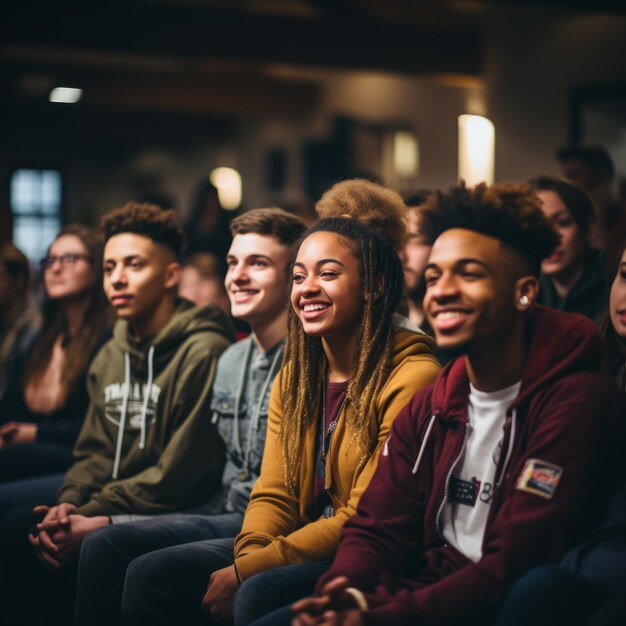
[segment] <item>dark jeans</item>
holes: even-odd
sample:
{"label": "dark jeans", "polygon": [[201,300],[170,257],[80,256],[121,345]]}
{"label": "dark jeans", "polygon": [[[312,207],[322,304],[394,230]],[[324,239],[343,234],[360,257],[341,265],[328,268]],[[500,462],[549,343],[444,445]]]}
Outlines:
{"label": "dark jeans", "polygon": [[[164,599],[152,600],[149,574],[152,570],[151,563],[159,563],[161,558],[184,552],[190,542],[206,543],[209,539],[222,540],[226,546],[224,566],[232,563],[233,557],[232,549],[234,536],[239,532],[243,518],[239,513],[218,515],[173,514],[157,516],[139,521],[116,524],[90,533],[84,540],[80,554],[77,597],[74,620],[76,626],[120,624],[123,594],[128,608],[125,614],[124,623],[167,623],[153,616]],[[200,602],[205,592],[211,570],[204,568],[203,573],[204,580],[199,599],[194,596],[189,607],[178,606],[164,607],[161,611],[173,610],[177,616],[187,608],[199,612]],[[188,586],[187,573],[183,571],[175,577],[175,582],[184,586]],[[144,585],[138,592],[133,591],[137,584]],[[124,585],[128,577],[127,587],[131,590],[124,591]],[[139,572],[135,581],[131,572]],[[170,554],[166,549],[171,547]]]}
{"label": "dark jeans", "polygon": [[321,561],[293,565],[276,568],[252,577],[243,583],[236,596],[234,613],[236,626],[290,626],[293,616],[291,605],[298,600],[313,594],[317,581],[330,567],[331,561]]}
{"label": "dark jeans", "polygon": [[28,507],[29,511],[34,506],[40,504],[53,505],[56,501],[56,494],[63,481],[63,474],[55,474],[50,476],[18,480],[12,482],[0,484],[0,521],[10,511],[19,507]]}
{"label": "dark jeans", "polygon": [[0,451],[0,484],[21,479],[65,472],[73,462],[72,446],[48,442],[35,442],[26,444],[16,444]]}
{"label": "dark jeans", "polygon": [[589,626],[623,626],[626,622],[626,596],[621,596],[604,606],[594,617]]}
{"label": "dark jeans", "polygon": [[529,572],[512,586],[498,614],[497,626],[553,626],[557,624],[566,624],[570,626],[587,626],[594,615],[610,598],[607,593],[588,581],[562,567],[552,565],[537,567]]}
{"label": "dark jeans", "polygon": [[0,486],[0,503],[2,519],[0,525],[0,586],[2,601],[0,616],[3,624],[9,626],[20,624],[42,624],[49,619],[52,612],[59,623],[67,623],[72,614],[75,571],[70,568],[61,576],[48,574],[37,558],[26,536],[31,525],[41,518],[31,511],[34,504],[53,504],[62,479],[61,475],[44,479],[18,481]]}
{"label": "dark jeans", "polygon": [[[122,625],[127,626],[136,625],[211,624],[211,619],[202,613],[200,607],[211,573],[233,563],[233,539],[216,539],[174,546],[153,552],[133,560],[128,567],[122,601]],[[323,562],[281,567],[253,576],[242,584],[235,596],[233,610],[235,626],[246,626],[261,617],[312,592],[317,580],[330,566],[330,562]]]}
{"label": "dark jeans", "polygon": [[201,612],[201,602],[207,589],[209,578],[213,571],[229,566],[233,563],[233,552],[234,538],[194,542],[162,549],[137,558],[128,566],[122,600],[122,622],[123,626],[138,625],[190,625],[211,623],[209,618]]}

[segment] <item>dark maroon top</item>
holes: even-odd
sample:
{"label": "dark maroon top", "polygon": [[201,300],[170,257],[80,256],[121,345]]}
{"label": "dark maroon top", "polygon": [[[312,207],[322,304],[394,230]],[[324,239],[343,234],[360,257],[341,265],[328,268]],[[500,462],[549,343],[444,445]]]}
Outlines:
{"label": "dark maroon top", "polygon": [[[331,425],[338,417],[340,411],[343,404],[348,385],[348,381],[341,382],[328,382],[326,386],[326,403],[325,420],[323,432],[324,438],[324,451],[326,455],[332,438]],[[331,500],[325,488],[325,463],[322,457],[322,449],[319,428],[318,429],[316,455],[317,460],[316,467],[316,471],[314,477],[313,500],[310,513],[311,519],[316,519],[323,513],[325,508],[331,504]]]}

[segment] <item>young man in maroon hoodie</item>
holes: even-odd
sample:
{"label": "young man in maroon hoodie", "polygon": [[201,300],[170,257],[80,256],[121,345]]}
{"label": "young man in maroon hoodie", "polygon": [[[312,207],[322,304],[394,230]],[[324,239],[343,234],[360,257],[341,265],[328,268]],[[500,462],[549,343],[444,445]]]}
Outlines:
{"label": "young man in maroon hoodie", "polygon": [[462,186],[434,197],[425,213],[435,242],[426,270],[425,311],[441,348],[462,355],[449,363],[432,386],[417,394],[397,418],[370,486],[361,498],[357,515],[345,525],[334,564],[318,583],[318,596],[293,605],[296,625],[489,624],[507,588],[531,566],[557,560],[600,518],[614,483],[622,406],[616,389],[601,371],[601,344],[593,324],[585,318],[535,305],[540,263],[556,246],[559,239],[542,215],[537,199],[526,186],[509,184],[469,189]]}

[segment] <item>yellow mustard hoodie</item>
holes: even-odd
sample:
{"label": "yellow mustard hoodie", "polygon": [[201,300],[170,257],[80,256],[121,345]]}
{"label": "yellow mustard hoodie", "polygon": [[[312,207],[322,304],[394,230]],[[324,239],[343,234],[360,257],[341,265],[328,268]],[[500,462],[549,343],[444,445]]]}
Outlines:
{"label": "yellow mustard hoodie", "polygon": [[336,551],[342,526],[355,512],[360,497],[367,486],[375,470],[379,454],[388,436],[394,419],[415,393],[433,382],[441,368],[433,353],[434,341],[425,334],[397,326],[394,334],[391,369],[388,379],[371,411],[370,420],[370,434],[378,442],[370,457],[363,459],[346,424],[345,414],[353,409],[349,401],[345,401],[326,459],[326,480],[335,515],[328,518],[310,519],[306,512],[311,510],[316,460],[317,425],[312,425],[306,436],[300,475],[298,498],[290,494],[284,480],[284,457],[279,437],[282,409],[280,374],[274,384],[270,400],[267,435],[260,476],[252,492],[241,531],[235,542],[235,564],[238,575],[242,581],[258,573],[280,566],[318,560],[332,560]]}

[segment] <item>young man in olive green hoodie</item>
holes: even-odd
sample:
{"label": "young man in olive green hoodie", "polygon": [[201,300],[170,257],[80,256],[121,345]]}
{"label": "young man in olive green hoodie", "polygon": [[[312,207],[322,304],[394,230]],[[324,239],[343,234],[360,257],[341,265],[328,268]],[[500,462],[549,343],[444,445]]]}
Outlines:
{"label": "young man in olive green hoodie", "polygon": [[[105,239],[104,260],[104,289],[119,318],[112,340],[104,346],[93,361],[88,378],[90,406],[74,450],[75,462],[63,478],[54,507],[45,502],[33,510],[43,518],[27,537],[39,559],[49,571],[72,571],[85,534],[114,522],[117,515],[154,514],[191,508],[201,504],[220,486],[224,459],[224,446],[209,418],[209,398],[218,358],[233,339],[231,324],[218,306],[197,307],[176,298],[175,291],[180,275],[179,259],[183,238],[172,213],[151,205],[130,203],[103,218],[101,228]],[[42,587],[48,586],[44,577]]]}

